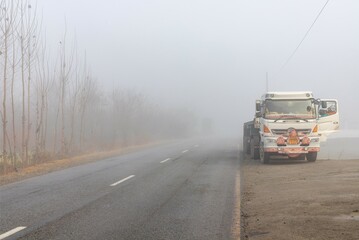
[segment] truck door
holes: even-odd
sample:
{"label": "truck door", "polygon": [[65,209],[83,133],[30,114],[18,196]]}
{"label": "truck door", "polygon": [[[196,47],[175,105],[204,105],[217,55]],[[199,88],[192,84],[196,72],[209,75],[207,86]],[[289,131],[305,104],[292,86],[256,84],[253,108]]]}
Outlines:
{"label": "truck door", "polygon": [[339,129],[339,110],[338,101],[335,99],[322,99],[319,108],[319,122],[318,120],[319,127],[319,131],[320,133],[324,133],[334,131]]}

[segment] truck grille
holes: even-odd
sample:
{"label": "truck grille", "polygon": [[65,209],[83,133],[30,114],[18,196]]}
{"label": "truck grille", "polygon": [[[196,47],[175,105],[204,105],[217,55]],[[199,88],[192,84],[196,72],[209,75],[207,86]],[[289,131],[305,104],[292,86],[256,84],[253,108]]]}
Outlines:
{"label": "truck grille", "polygon": [[[273,129],[271,130],[274,135],[286,135],[288,134],[288,130],[286,129]],[[307,135],[311,133],[311,129],[296,129],[297,132],[299,136],[306,135]]]}

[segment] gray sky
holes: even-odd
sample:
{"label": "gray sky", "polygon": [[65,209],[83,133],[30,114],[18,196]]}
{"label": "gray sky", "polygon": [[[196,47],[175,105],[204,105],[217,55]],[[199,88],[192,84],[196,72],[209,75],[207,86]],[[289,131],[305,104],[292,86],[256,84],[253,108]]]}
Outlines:
{"label": "gray sky", "polygon": [[188,106],[202,116],[210,117],[216,122],[235,132],[241,128],[242,122],[250,120],[254,113],[254,102],[265,90],[265,76],[268,71],[270,80],[269,89],[274,91],[289,90],[312,90],[317,98],[337,98],[340,102],[342,127],[359,127],[359,114],[352,115],[351,109],[356,109],[359,102],[356,97],[359,87],[359,0],[331,0],[310,33],[288,65],[280,72],[281,67],[297,46],[322,7],[327,0],[253,0],[231,1],[197,0],[186,1],[154,0],[130,0],[126,1],[112,0],[103,1],[87,0],[38,0],[38,9],[43,12],[43,27],[46,31],[49,45],[54,44],[60,40],[65,28],[65,15],[69,34],[76,32],[79,49],[86,52],[93,73],[107,89],[117,86],[134,88],[146,93],[153,98],[171,105]]}

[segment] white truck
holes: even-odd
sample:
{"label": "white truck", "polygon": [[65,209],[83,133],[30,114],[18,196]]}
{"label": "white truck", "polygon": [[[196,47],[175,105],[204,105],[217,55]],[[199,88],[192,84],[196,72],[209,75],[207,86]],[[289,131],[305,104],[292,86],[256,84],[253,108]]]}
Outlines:
{"label": "white truck", "polygon": [[250,154],[253,159],[260,159],[262,163],[269,163],[270,159],[275,156],[286,156],[291,159],[306,159],[310,162],[314,162],[317,158],[317,154],[320,150],[320,142],[329,132],[336,131],[339,127],[339,114],[338,101],[335,99],[314,99],[312,92],[307,91],[305,92],[268,92],[263,95],[261,99],[256,101],[256,111],[254,120],[244,124],[243,145],[244,152]]}

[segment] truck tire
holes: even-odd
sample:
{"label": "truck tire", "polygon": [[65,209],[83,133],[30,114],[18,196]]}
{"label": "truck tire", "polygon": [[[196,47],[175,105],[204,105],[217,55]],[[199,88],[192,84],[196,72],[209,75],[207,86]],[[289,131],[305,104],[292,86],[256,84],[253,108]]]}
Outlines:
{"label": "truck tire", "polygon": [[308,162],[315,162],[317,159],[317,152],[310,152],[306,154],[306,158]]}
{"label": "truck tire", "polygon": [[245,139],[243,139],[243,146],[242,147],[244,155],[245,154],[247,154],[246,147]]}
{"label": "truck tire", "polygon": [[254,143],[255,142],[251,141],[250,148],[250,155],[252,159],[257,160],[260,158],[259,149],[257,148],[255,148]]}
{"label": "truck tire", "polygon": [[261,163],[266,164],[268,164],[270,161],[270,154],[266,152],[264,152],[264,148],[262,143],[260,146],[260,151],[259,149],[260,155],[260,159]]}
{"label": "truck tire", "polygon": [[243,140],[243,152],[247,155],[251,154],[250,153],[250,147],[248,143],[244,138]]}

